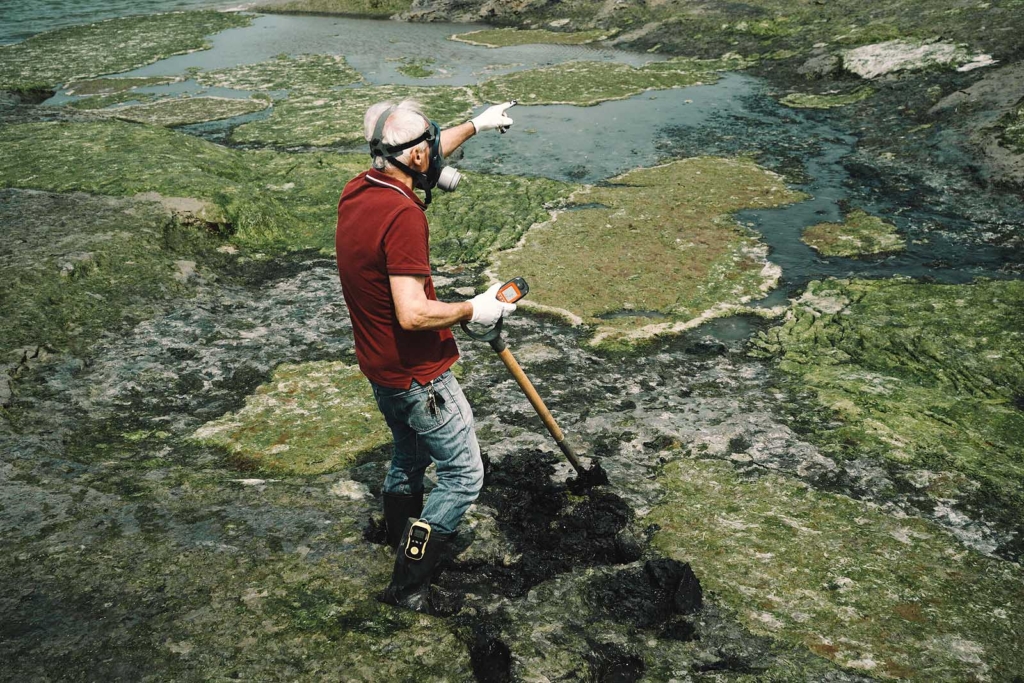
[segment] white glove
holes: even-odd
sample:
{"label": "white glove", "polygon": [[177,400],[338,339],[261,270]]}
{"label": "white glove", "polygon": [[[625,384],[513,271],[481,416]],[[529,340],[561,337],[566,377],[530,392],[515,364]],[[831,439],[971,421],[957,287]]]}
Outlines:
{"label": "white glove", "polygon": [[487,326],[494,326],[503,315],[509,315],[516,310],[516,305],[502,302],[497,299],[496,295],[501,284],[497,282],[485,292],[474,297],[470,302],[473,308],[473,313],[470,322]]}
{"label": "white glove", "polygon": [[500,129],[504,132],[504,130],[512,126],[513,120],[506,114],[506,110],[515,104],[514,100],[502,104],[490,106],[482,113],[471,120],[478,134],[479,133],[487,130]]}

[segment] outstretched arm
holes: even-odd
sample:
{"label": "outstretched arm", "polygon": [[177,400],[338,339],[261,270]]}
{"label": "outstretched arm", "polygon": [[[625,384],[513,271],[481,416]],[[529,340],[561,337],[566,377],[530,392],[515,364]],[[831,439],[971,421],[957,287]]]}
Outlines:
{"label": "outstretched arm", "polygon": [[464,123],[445,129],[441,133],[441,148],[442,152],[445,157],[449,156],[467,140],[477,132],[471,120]]}
{"label": "outstretched arm", "polygon": [[465,123],[441,131],[441,150],[446,157],[452,153],[474,134],[484,131],[498,128],[506,129],[512,125],[513,121],[506,113],[507,109],[514,106],[515,102],[508,102],[492,106],[476,117]]}

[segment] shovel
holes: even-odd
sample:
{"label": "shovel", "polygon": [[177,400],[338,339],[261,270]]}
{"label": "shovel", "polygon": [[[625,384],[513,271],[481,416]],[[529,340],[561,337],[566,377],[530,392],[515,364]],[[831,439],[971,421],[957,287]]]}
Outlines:
{"label": "shovel", "polygon": [[[499,318],[493,327],[481,333],[474,332],[466,322],[462,322],[462,329],[471,338],[478,341],[486,341],[497,354],[524,393],[560,449],[577,473],[577,483],[589,486],[609,484],[607,475],[596,461],[588,471],[580,463],[576,452],[565,436],[529,379],[510,351],[501,335],[503,318]],[[516,283],[520,292],[518,298],[510,301],[503,297],[502,300],[511,303],[525,295],[528,290],[522,278],[516,278],[499,289],[499,294],[506,291],[510,284]]]}

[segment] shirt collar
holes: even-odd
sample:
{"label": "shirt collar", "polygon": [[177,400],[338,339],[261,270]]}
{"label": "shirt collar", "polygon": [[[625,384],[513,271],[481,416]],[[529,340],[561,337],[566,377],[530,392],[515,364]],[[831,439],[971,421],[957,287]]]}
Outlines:
{"label": "shirt collar", "polygon": [[377,186],[388,187],[397,191],[409,198],[415,201],[420,208],[425,210],[426,208],[421,199],[413,191],[400,181],[380,171],[371,168],[367,172],[365,176],[367,182]]}

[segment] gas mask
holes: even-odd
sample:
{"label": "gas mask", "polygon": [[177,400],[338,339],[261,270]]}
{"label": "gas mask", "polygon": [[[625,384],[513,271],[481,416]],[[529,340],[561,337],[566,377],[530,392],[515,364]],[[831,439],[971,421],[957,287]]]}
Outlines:
{"label": "gas mask", "polygon": [[[431,190],[436,187],[446,192],[454,192],[461,179],[461,175],[454,167],[446,166],[441,148],[440,127],[432,120],[422,135],[408,142],[392,146],[384,144],[382,139],[385,122],[396,108],[392,107],[383,113],[378,119],[373,136],[369,143],[374,169],[383,170],[385,160],[413,178],[414,187],[425,191],[425,204],[429,206],[432,199]],[[399,161],[396,156],[407,149],[417,146],[425,141],[429,146],[429,166],[426,172],[420,172]]]}

